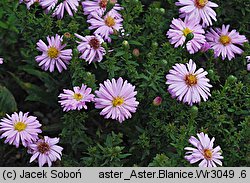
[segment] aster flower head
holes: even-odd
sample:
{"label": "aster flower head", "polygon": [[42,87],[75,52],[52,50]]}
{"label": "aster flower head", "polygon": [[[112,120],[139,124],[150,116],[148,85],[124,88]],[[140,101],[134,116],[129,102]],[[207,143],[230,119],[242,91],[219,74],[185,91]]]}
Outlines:
{"label": "aster flower head", "polygon": [[121,15],[116,11],[120,11],[122,8],[118,3],[110,1],[111,0],[95,0],[91,1],[87,0],[85,1],[82,2],[82,3],[84,14],[85,15],[90,15],[90,18],[93,12],[97,13],[100,17],[104,15],[104,14],[107,9],[107,5],[108,7],[109,3],[113,4],[113,8],[109,11],[111,11],[116,15],[121,17]]}
{"label": "aster flower head", "polygon": [[5,118],[1,119],[0,126],[0,131],[1,135],[0,138],[6,138],[5,143],[13,144],[14,145],[18,148],[21,142],[24,147],[28,146],[27,145],[27,144],[37,139],[38,137],[38,133],[42,132],[40,128],[42,126],[39,122],[36,117],[28,115],[28,112],[26,113],[21,112],[17,113],[15,111],[15,113],[11,115],[11,116],[7,114],[7,118]]}
{"label": "aster flower head", "polygon": [[37,2],[39,2],[39,0],[19,0],[20,5],[22,3],[26,4],[28,10],[29,8],[30,10],[30,6]]}
{"label": "aster flower head", "polygon": [[98,35],[88,36],[83,37],[83,36],[76,34],[74,35],[82,41],[77,41],[78,45],[79,44],[77,48],[80,53],[82,54],[80,57],[80,58],[85,60],[90,63],[95,61],[99,62],[103,60],[103,57],[106,53],[105,49],[101,46],[104,41],[101,36]]}
{"label": "aster flower head", "polygon": [[44,139],[40,139],[33,143],[29,144],[29,153],[32,153],[32,156],[30,160],[30,163],[34,161],[36,159],[38,159],[39,166],[41,167],[45,164],[47,163],[49,167],[53,164],[51,163],[57,160],[57,159],[61,160],[62,152],[63,148],[57,145],[55,145],[59,143],[59,138],[51,138],[47,136],[45,136]]}
{"label": "aster flower head", "polygon": [[202,160],[199,164],[199,167],[216,167],[216,164],[222,166],[222,163],[220,159],[224,159],[223,158],[221,155],[221,150],[220,146],[213,148],[215,139],[214,136],[210,141],[210,139],[206,133],[205,135],[202,131],[200,134],[197,134],[198,138],[198,139],[193,136],[189,139],[189,142],[196,148],[190,147],[186,147],[185,150],[187,150],[185,158],[187,160],[192,164]]}
{"label": "aster flower head", "polygon": [[43,70],[53,72],[55,69],[55,65],[59,72],[62,72],[64,69],[67,70],[67,66],[72,58],[72,51],[71,49],[67,49],[63,50],[66,46],[66,44],[63,44],[62,41],[62,36],[57,35],[54,37],[55,36],[49,37],[48,35],[47,40],[49,44],[47,45],[41,40],[40,39],[38,43],[37,41],[37,49],[42,52],[42,55],[37,56],[36,59],[36,60],[39,64]]}
{"label": "aster flower head", "polygon": [[206,38],[209,43],[214,51],[214,53],[215,57],[219,57],[221,54],[223,61],[227,56],[228,60],[232,60],[235,56],[235,54],[242,54],[243,52],[243,50],[236,45],[243,46],[244,42],[247,42],[247,40],[245,36],[244,35],[240,35],[235,29],[231,31],[229,31],[230,25],[223,25],[222,28],[223,29],[217,28],[215,30],[211,28],[206,35]]}
{"label": "aster flower head", "polygon": [[59,95],[59,97],[61,100],[59,102],[63,108],[64,111],[75,110],[81,110],[82,108],[87,109],[87,107],[86,103],[94,101],[94,96],[95,95],[91,94],[92,89],[87,87],[86,85],[82,84],[82,86],[81,87],[77,86],[74,87],[73,90],[66,89],[62,90],[65,92]]}
{"label": "aster flower head", "polygon": [[102,18],[98,16],[98,15],[95,11],[92,15],[92,19],[91,17],[87,22],[91,24],[92,25],[88,28],[91,30],[96,29],[94,33],[94,34],[98,34],[102,37],[109,42],[111,42],[111,37],[110,39],[109,35],[113,34],[121,29],[122,29],[122,24],[123,20],[122,18],[117,16],[117,13],[115,13],[112,11],[110,11]]}
{"label": "aster flower head", "polygon": [[135,113],[137,108],[139,104],[135,97],[137,93],[135,90],[135,86],[133,86],[125,80],[125,81],[121,78],[117,79],[119,80],[112,79],[111,81],[109,80],[104,81],[104,84],[100,84],[100,87],[98,91],[96,91],[97,98],[95,98],[95,107],[98,109],[102,109],[101,113],[100,114],[105,116],[106,119],[111,118],[117,120],[121,123],[126,119],[130,118],[132,117],[131,113]]}
{"label": "aster flower head", "polygon": [[3,64],[4,60],[3,58],[0,58],[0,64]]}
{"label": "aster flower head", "polygon": [[168,84],[169,85],[168,90],[170,94],[171,94],[173,98],[177,97],[178,100],[188,104],[191,106],[195,103],[200,103],[201,101],[201,97],[205,102],[208,98],[208,96],[211,96],[209,87],[210,88],[213,86],[209,84],[209,80],[205,77],[208,73],[202,68],[201,68],[196,71],[196,64],[190,59],[189,63],[186,64],[186,66],[183,64],[176,64],[173,67],[166,76],[167,80],[166,84]]}
{"label": "aster flower head", "polygon": [[55,7],[58,2],[58,0],[39,0],[39,4],[41,5],[44,10],[45,8],[45,12],[48,13],[55,8]]}
{"label": "aster flower head", "polygon": [[[189,22],[186,18],[183,22],[181,19],[173,19],[172,22],[173,23],[169,26],[171,27],[167,33],[168,38],[170,39],[170,43],[175,45],[175,48],[181,46],[183,46],[186,42],[186,47],[190,54],[194,54],[194,53],[199,51],[204,43],[206,42],[204,34],[206,32],[202,29],[201,25],[197,24],[198,23],[190,19]],[[192,39],[190,41],[190,35],[192,35]]]}
{"label": "aster flower head", "polygon": [[73,12],[77,12],[77,9],[79,5],[79,0],[64,0],[64,1],[60,3],[57,5],[55,10],[53,14],[51,15],[53,16],[57,16],[58,19],[62,19],[64,15],[64,11],[66,10],[70,16],[73,16]]}
{"label": "aster flower head", "polygon": [[246,57],[247,61],[247,70],[250,71],[250,56],[248,56]]}
{"label": "aster flower head", "polygon": [[203,27],[212,25],[212,20],[217,21],[216,17],[216,13],[212,8],[218,7],[218,5],[208,0],[180,0],[175,4],[178,6],[182,6],[179,10],[180,14],[181,13],[180,17],[182,18],[185,17],[189,20],[194,20],[199,23],[203,23],[202,24]]}

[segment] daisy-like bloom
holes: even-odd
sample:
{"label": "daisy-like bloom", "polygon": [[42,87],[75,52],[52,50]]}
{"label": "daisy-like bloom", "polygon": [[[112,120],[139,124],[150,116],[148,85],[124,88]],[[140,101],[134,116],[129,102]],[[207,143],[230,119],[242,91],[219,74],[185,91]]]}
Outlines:
{"label": "daisy-like bloom", "polygon": [[118,3],[107,0],[95,0],[91,1],[88,0],[84,1],[82,3],[84,14],[85,15],[90,15],[94,12],[95,12],[101,17],[105,12],[107,8],[108,4],[108,3],[112,3],[113,5],[113,9],[112,7],[111,11],[114,11],[115,15],[120,16],[117,11],[121,10],[122,8]]}
{"label": "daisy-like bloom", "polygon": [[173,67],[166,76],[167,80],[166,84],[168,84],[169,85],[168,90],[170,94],[171,94],[173,98],[177,97],[178,100],[187,103],[191,106],[195,103],[200,103],[201,101],[201,96],[205,102],[208,98],[208,96],[211,96],[209,87],[210,88],[213,86],[208,83],[209,81],[210,80],[205,77],[208,73],[202,68],[201,68],[196,71],[196,64],[190,59],[189,63],[185,64],[188,66],[186,66],[183,64],[176,64]]}
{"label": "daisy-like bloom", "polygon": [[206,37],[211,46],[214,51],[214,53],[215,57],[219,57],[221,55],[223,60],[227,57],[229,61],[235,57],[235,54],[242,54],[243,52],[244,51],[235,45],[243,46],[243,43],[248,41],[244,35],[240,35],[236,30],[232,30],[230,33],[229,30],[230,25],[225,26],[224,24],[222,27],[222,29],[218,28],[215,29],[215,30],[211,28],[209,33],[208,31],[207,35],[206,33]]}
{"label": "daisy-like bloom", "polygon": [[85,60],[90,63],[95,61],[99,62],[103,60],[103,57],[106,53],[105,49],[101,46],[104,41],[101,36],[98,35],[88,36],[83,37],[83,36],[76,34],[74,35],[81,40],[80,42],[78,41],[76,42],[80,44],[79,45],[77,48],[80,53],[82,54],[80,57],[80,58]]}
{"label": "daisy-like bloom", "polygon": [[42,52],[43,52],[42,55],[36,57],[36,60],[39,64],[43,70],[53,72],[56,65],[56,67],[60,73],[61,71],[62,73],[63,69],[67,70],[67,66],[72,58],[72,49],[67,49],[63,50],[66,46],[66,44],[62,44],[62,37],[58,35],[50,37],[48,35],[47,40],[49,44],[48,46],[41,40],[40,39],[38,43],[37,41],[37,49]]}
{"label": "daisy-like bloom", "polygon": [[125,80],[125,81],[121,78],[117,79],[119,80],[112,79],[112,81],[108,80],[105,81],[104,84],[105,85],[101,84],[100,85],[99,91],[95,91],[98,98],[95,98],[95,107],[98,109],[102,109],[101,113],[100,114],[105,116],[106,119],[111,118],[117,120],[121,123],[126,119],[130,118],[132,117],[131,113],[135,113],[138,106],[140,102],[136,101],[135,95],[138,93],[135,90],[134,92],[135,86],[133,86]]}
{"label": "daisy-like bloom", "polygon": [[222,166],[222,163],[220,159],[224,159],[223,158],[221,155],[221,150],[220,146],[213,148],[215,138],[213,137],[210,141],[210,139],[206,133],[205,135],[202,131],[200,134],[197,134],[198,138],[198,139],[193,136],[192,135],[189,141],[195,148],[190,147],[186,147],[185,150],[187,150],[185,158],[187,160],[192,164],[202,160],[199,164],[199,167],[216,167],[216,164]]}
{"label": "daisy-like bloom", "polygon": [[57,4],[58,0],[39,0],[40,3],[39,4],[43,7],[41,8],[45,9],[45,12],[48,13],[55,8],[56,4]]}
{"label": "daisy-like bloom", "polygon": [[33,154],[30,160],[30,164],[32,162],[36,159],[38,159],[39,166],[42,167],[43,165],[47,163],[49,167],[53,164],[51,163],[57,160],[57,159],[61,160],[62,152],[63,148],[55,144],[59,143],[59,138],[51,138],[47,136],[45,136],[44,139],[40,139],[33,143],[29,144],[29,153],[31,153]]}
{"label": "daisy-like bloom", "polygon": [[94,33],[94,34],[98,34],[102,37],[109,42],[111,42],[111,37],[110,39],[109,35],[113,34],[121,29],[122,29],[122,24],[123,20],[122,18],[117,16],[117,15],[118,14],[113,11],[109,11],[104,17],[104,18],[99,17],[97,13],[96,12],[92,13],[92,18],[86,21],[92,25],[88,28],[91,30],[96,29]]}
{"label": "daisy-like bloom", "polygon": [[247,61],[247,70],[250,71],[250,56],[248,56],[246,57]]}
{"label": "daisy-like bloom", "polygon": [[59,102],[63,108],[64,111],[75,110],[81,110],[82,108],[87,109],[87,107],[86,103],[94,101],[94,96],[95,95],[91,94],[92,89],[87,87],[86,85],[82,84],[81,88],[77,86],[73,88],[73,92],[72,90],[64,89],[64,93],[62,93],[58,96],[61,100]]}
{"label": "daisy-like bloom", "polygon": [[39,0],[19,0],[19,3],[25,3],[27,7],[27,9],[30,9],[30,6],[37,2],[39,2]]}
{"label": "daisy-like bloom", "polygon": [[176,2],[176,5],[179,6],[184,6],[179,9],[180,14],[181,13],[181,18],[185,17],[189,20],[194,20],[198,22],[198,23],[202,22],[202,25],[203,27],[212,25],[212,19],[215,21],[217,21],[216,17],[216,13],[212,8],[218,7],[218,5],[217,4],[207,0],[179,0],[179,2]]}
{"label": "daisy-like bloom", "polygon": [[42,132],[40,128],[42,126],[41,125],[35,116],[28,116],[28,112],[26,113],[21,112],[17,113],[15,111],[15,113],[11,115],[11,116],[7,114],[7,118],[5,118],[1,119],[0,126],[0,133],[2,133],[0,137],[1,139],[6,137],[5,143],[13,144],[14,145],[18,148],[20,144],[20,140],[22,144],[22,145],[26,147],[28,143],[32,142],[38,138],[38,133]]}
{"label": "daisy-like bloom", "polygon": [[64,0],[64,1],[58,4],[53,14],[51,15],[53,16],[57,16],[58,19],[62,19],[64,15],[64,11],[66,8],[66,10],[70,16],[73,16],[73,11],[74,13],[77,12],[77,9],[79,5],[79,0]]}
{"label": "daisy-like bloom", "polygon": [[[203,30],[201,25],[197,24],[197,22],[191,20],[189,21],[188,22],[186,18],[183,22],[181,19],[173,19],[172,22],[171,26],[170,24],[171,29],[167,32],[167,35],[170,40],[170,43],[175,45],[175,47],[182,46],[186,43],[187,50],[188,50],[190,54],[194,54],[194,53],[199,51],[203,44],[206,42],[205,37],[203,34],[206,32]],[[187,37],[191,35],[194,37],[191,40]],[[187,43],[185,42],[188,41]]]}
{"label": "daisy-like bloom", "polygon": [[4,60],[3,58],[0,58],[0,64],[3,64]]}

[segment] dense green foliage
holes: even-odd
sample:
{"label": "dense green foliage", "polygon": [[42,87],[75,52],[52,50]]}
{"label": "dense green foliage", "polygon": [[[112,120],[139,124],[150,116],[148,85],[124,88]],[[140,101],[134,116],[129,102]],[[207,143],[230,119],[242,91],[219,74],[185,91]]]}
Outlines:
{"label": "dense green foliage", "polygon": [[[188,146],[188,140],[190,136],[202,131],[216,138],[215,145],[220,145],[224,155],[223,166],[250,166],[250,75],[246,68],[246,55],[250,55],[250,45],[245,43],[245,53],[231,61],[218,59],[214,59],[212,52],[191,55],[181,48],[174,49],[167,39],[166,34],[173,17],[178,18],[178,8],[174,4],[174,0],[149,1],[145,0],[123,0],[119,1],[124,8],[122,14],[124,19],[123,26],[129,36],[120,37],[114,34],[112,43],[107,44],[107,48],[114,50],[107,54],[101,63],[88,64],[84,61],[78,58],[79,54],[76,48],[74,33],[85,35],[91,34],[81,7],[72,19],[67,14],[63,20],[58,20],[44,13],[40,7],[35,5],[28,11],[25,5],[19,5],[17,0],[0,0],[0,57],[5,58],[5,63],[0,66],[0,116],[17,111],[27,111],[36,116],[43,125],[43,134],[52,137],[60,136],[61,144],[64,148],[62,161],[55,164],[55,166],[191,166],[184,158],[184,147]],[[140,104],[132,119],[127,120],[121,124],[116,121],[106,120],[99,114],[100,110],[95,109],[93,104],[89,104],[89,109],[64,113],[58,103],[58,96],[62,89],[72,87],[83,83],[96,90],[103,80],[122,77],[135,85],[138,92],[136,97]],[[209,72],[208,77],[213,85],[212,94],[208,101],[192,107],[179,102],[171,97],[167,90],[165,75],[175,63],[186,63],[191,57],[198,66],[203,68]],[[69,33],[73,36],[64,39],[68,47],[74,49],[73,58],[68,70],[61,73],[56,72],[52,73],[42,71],[34,59],[39,53],[36,49],[36,44],[39,39],[45,40],[46,36]],[[229,24],[250,40],[250,2],[246,0],[237,0],[225,1],[213,0],[220,6],[216,9],[218,20],[214,25],[219,27],[223,24]],[[33,166],[37,164],[28,164],[30,156],[24,148],[17,149],[13,146],[5,145],[1,139],[0,144],[0,166]],[[155,96],[160,96],[164,99],[160,106],[151,105]],[[135,48],[139,49],[139,56],[132,55]],[[124,40],[128,41],[129,46],[124,46]]]}

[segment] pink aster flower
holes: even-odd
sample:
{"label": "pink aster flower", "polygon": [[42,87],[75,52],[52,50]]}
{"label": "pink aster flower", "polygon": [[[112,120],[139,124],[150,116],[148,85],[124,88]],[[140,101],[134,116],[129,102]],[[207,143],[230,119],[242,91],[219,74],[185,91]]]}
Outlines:
{"label": "pink aster flower", "polygon": [[111,37],[110,39],[109,35],[113,34],[121,29],[122,29],[122,24],[123,20],[122,18],[117,16],[113,11],[109,12],[104,16],[104,18],[99,17],[97,13],[95,11],[92,15],[92,18],[86,21],[92,25],[88,28],[91,30],[96,29],[94,33],[94,34],[98,34],[102,37],[109,42],[111,42]]}
{"label": "pink aster flower", "polygon": [[16,113],[16,112],[10,116],[7,113],[7,118],[5,118],[1,119],[0,126],[0,133],[3,133],[0,137],[1,139],[6,137],[5,143],[13,144],[14,145],[18,148],[20,144],[20,140],[22,144],[22,145],[26,147],[28,143],[32,142],[38,138],[38,133],[42,132],[40,128],[42,126],[41,125],[35,116],[28,116],[28,112],[23,114],[23,112]]}
{"label": "pink aster flower", "polygon": [[[167,32],[167,35],[170,40],[170,43],[175,45],[175,47],[182,46],[186,43],[187,49],[188,50],[190,54],[194,54],[194,53],[199,51],[204,43],[206,42],[204,34],[206,32],[202,29],[201,25],[197,24],[197,22],[191,20],[189,21],[188,22],[186,18],[184,22],[180,19],[173,19],[172,22],[171,26],[170,24],[171,29]],[[190,40],[189,38],[190,34],[191,35],[194,37]],[[187,40],[185,39],[188,39],[189,41],[187,43],[186,42]]]}
{"label": "pink aster flower", "polygon": [[235,45],[243,46],[243,43],[248,41],[244,35],[240,35],[236,30],[232,30],[230,33],[229,30],[230,25],[225,26],[224,24],[222,27],[222,29],[216,28],[216,30],[213,30],[211,27],[210,32],[209,31],[206,35],[206,37],[211,46],[214,51],[214,53],[215,57],[219,57],[221,54],[223,61],[227,56],[228,60],[230,60],[235,57],[235,54],[242,54],[243,52],[244,51]]}
{"label": "pink aster flower", "polygon": [[72,58],[72,51],[71,49],[67,49],[63,50],[66,46],[66,44],[62,44],[62,37],[58,35],[50,37],[48,35],[47,40],[49,44],[48,47],[41,39],[37,44],[37,49],[42,52],[43,52],[42,55],[36,57],[36,60],[39,64],[43,70],[53,72],[56,65],[56,67],[60,73],[63,69],[67,70],[66,64],[67,66]]}
{"label": "pink aster flower", "polygon": [[139,103],[134,96],[138,93],[135,90],[134,92],[135,86],[133,86],[129,83],[121,78],[117,79],[119,80],[112,79],[112,81],[108,80],[104,82],[104,85],[100,83],[100,87],[98,91],[96,91],[97,98],[95,100],[95,107],[98,109],[102,109],[101,113],[100,114],[105,116],[106,119],[111,118],[119,121],[120,123],[124,121],[124,120],[132,117],[131,113],[135,113],[137,107]]}
{"label": "pink aster flower", "polygon": [[250,71],[250,56],[248,56],[246,57],[247,61],[247,70]]}
{"label": "pink aster flower", "polygon": [[0,58],[0,64],[3,64],[4,60],[3,58]]}
{"label": "pink aster flower", "polygon": [[39,0],[19,0],[19,3],[25,3],[27,7],[27,9],[30,9],[30,6],[37,2],[39,2]]}
{"label": "pink aster flower", "polygon": [[179,11],[181,14],[181,18],[185,17],[189,20],[194,20],[198,22],[198,23],[202,22],[202,25],[203,27],[212,25],[212,19],[215,21],[217,21],[216,17],[216,13],[212,8],[218,7],[218,5],[217,4],[207,0],[179,0],[179,2],[176,2],[177,7],[178,6],[182,6]]}
{"label": "pink aster flower", "polygon": [[61,100],[59,102],[63,108],[64,111],[75,110],[81,110],[82,108],[87,109],[87,107],[86,103],[89,102],[94,101],[94,96],[95,95],[91,94],[92,89],[87,87],[86,85],[82,84],[81,88],[77,86],[73,88],[73,92],[72,90],[64,89],[64,93],[62,93],[58,96]]}
{"label": "pink aster flower", "polygon": [[199,135],[198,133],[197,135],[199,139],[198,139],[193,136],[189,139],[189,141],[195,148],[190,147],[186,147],[185,150],[187,150],[185,158],[187,160],[192,164],[202,160],[199,164],[199,167],[216,167],[216,164],[222,166],[222,162],[219,160],[223,158],[220,151],[221,150],[220,146],[213,148],[215,138],[213,137],[210,141],[210,139],[206,133],[205,135],[202,131]]}
{"label": "pink aster flower", "polygon": [[58,0],[38,0],[40,1],[40,5],[41,5],[44,10],[45,8],[45,12],[48,13],[55,8],[56,4],[57,4]]}
{"label": "pink aster flower", "polygon": [[105,49],[101,46],[104,41],[101,36],[97,35],[90,36],[86,36],[84,37],[77,34],[75,34],[76,37],[82,40],[76,42],[79,43],[79,46],[77,47],[78,51],[82,54],[80,57],[80,58],[85,60],[90,63],[89,64],[93,61],[94,63],[95,61],[99,62],[103,60],[103,57],[106,53]]}
{"label": "pink aster flower", "polygon": [[51,138],[47,136],[45,136],[44,139],[40,139],[35,142],[31,144],[29,144],[29,152],[33,154],[30,160],[30,163],[34,161],[36,159],[38,159],[39,166],[41,167],[45,164],[47,163],[49,167],[53,164],[51,163],[57,160],[57,159],[61,160],[62,152],[63,148],[55,144],[59,143],[59,138]]}
{"label": "pink aster flower", "polygon": [[202,68],[201,68],[196,71],[196,64],[190,59],[189,63],[185,64],[188,66],[186,66],[183,64],[175,64],[171,70],[170,70],[168,75],[166,75],[167,80],[166,84],[168,84],[169,85],[168,90],[174,99],[176,96],[178,100],[187,103],[191,106],[195,103],[200,103],[201,101],[201,96],[205,102],[208,98],[208,96],[211,96],[209,88],[213,86],[208,83],[209,81],[210,80],[205,77],[208,73]]}
{"label": "pink aster flower", "polygon": [[53,16],[57,16],[58,19],[62,19],[64,15],[64,11],[66,8],[66,10],[70,16],[73,16],[73,11],[74,13],[77,12],[77,9],[79,5],[79,0],[64,0],[64,1],[58,4],[53,14],[51,15]]}
{"label": "pink aster flower", "polygon": [[[91,1],[88,0],[84,1],[82,3],[84,14],[85,15],[90,15],[94,12],[96,12],[101,18],[105,12],[108,5],[109,2],[110,4],[109,0],[95,0]],[[113,1],[114,6],[111,10],[116,15],[121,17],[121,16],[117,11],[121,10],[122,8],[118,3],[114,2]]]}

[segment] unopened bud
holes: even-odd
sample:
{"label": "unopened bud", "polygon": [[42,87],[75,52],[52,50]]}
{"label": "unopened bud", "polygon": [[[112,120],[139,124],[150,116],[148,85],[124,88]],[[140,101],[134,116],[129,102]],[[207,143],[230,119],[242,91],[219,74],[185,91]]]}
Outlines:
{"label": "unopened bud", "polygon": [[197,106],[192,106],[191,109],[191,115],[194,117],[196,117],[198,113],[198,109],[199,110]]}
{"label": "unopened bud", "polygon": [[163,14],[165,14],[165,9],[164,8],[160,8],[160,12]]}
{"label": "unopened bud", "polygon": [[237,78],[235,76],[231,75],[227,78],[229,82],[233,83],[237,81]]}
{"label": "unopened bud", "polygon": [[141,54],[140,53],[139,49],[135,48],[133,51],[133,55],[136,57],[137,57]]}
{"label": "unopened bud", "polygon": [[186,43],[194,38],[194,34],[191,32],[192,33],[188,33],[186,37]]}
{"label": "unopened bud", "polygon": [[160,106],[162,102],[162,98],[158,96],[159,97],[156,97],[153,101],[153,105],[158,106]]}
{"label": "unopened bud", "polygon": [[65,32],[67,33],[64,33],[64,37],[68,39],[71,38],[71,34],[69,32]]}
{"label": "unopened bud", "polygon": [[122,44],[125,48],[129,48],[129,44],[128,41],[124,40],[122,43]]}
{"label": "unopened bud", "polygon": [[159,46],[157,42],[153,42],[152,45],[152,47],[157,48]]}

